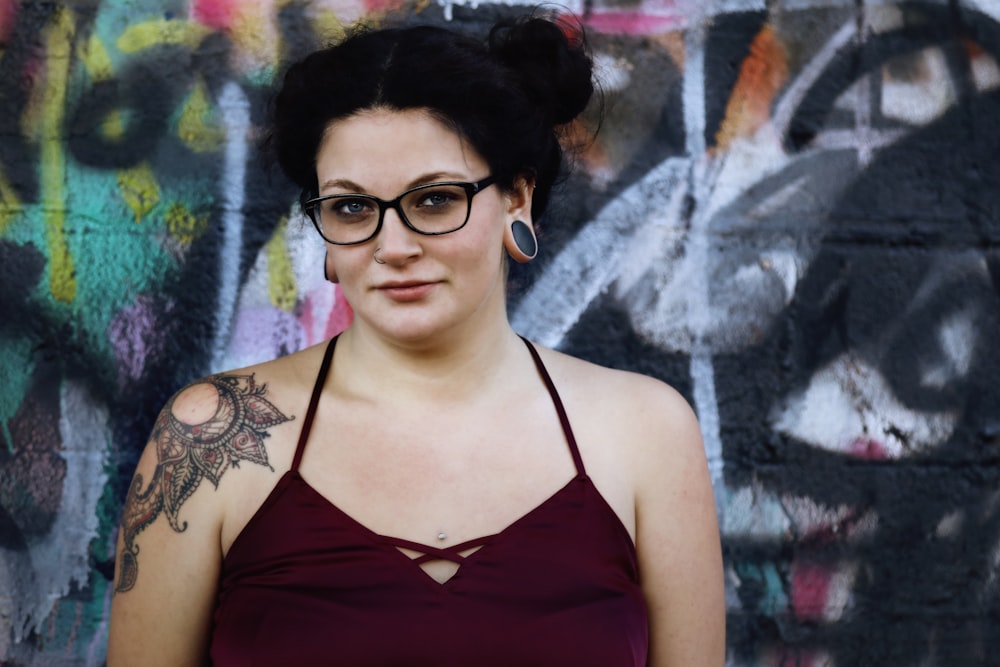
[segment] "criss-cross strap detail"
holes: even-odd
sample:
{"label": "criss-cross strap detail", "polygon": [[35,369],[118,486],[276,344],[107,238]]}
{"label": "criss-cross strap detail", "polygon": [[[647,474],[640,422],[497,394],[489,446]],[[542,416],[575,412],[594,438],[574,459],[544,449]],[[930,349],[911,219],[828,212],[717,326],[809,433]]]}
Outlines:
{"label": "criss-cross strap detail", "polygon": [[[380,541],[398,548],[410,550],[422,554],[412,559],[419,565],[434,560],[446,560],[460,565],[467,557],[460,552],[479,549],[496,535],[488,535],[447,547],[432,546],[399,538],[379,535]],[[520,336],[531,356],[538,372],[549,394],[555,409],[574,462],[578,477],[585,477],[586,471],[565,408],[550,376],[533,344],[524,337]],[[331,365],[337,338],[336,336],[328,342],[315,382],[300,433],[290,471],[298,470],[311,429],[325,382]]]}
{"label": "criss-cross strap detail", "polygon": [[585,468],[569,420],[558,392],[537,351],[532,343],[522,336],[519,336],[531,354],[537,369],[550,395],[562,427],[563,432],[570,449],[578,475],[582,477],[586,474]]}
{"label": "criss-cross strap detail", "polygon": [[304,417],[291,467],[291,471],[297,471],[303,454],[306,442],[308,438],[328,371],[330,366],[338,337],[334,336],[329,342],[325,351],[323,359],[316,378],[305,417]]}
{"label": "criss-cross strap detail", "polygon": [[460,565],[467,558],[461,552],[479,548],[495,536],[489,535],[477,538],[447,547],[438,547],[391,536],[380,535],[379,539],[385,543],[398,548],[411,550],[422,554],[412,559],[417,565],[436,560],[447,560]]}

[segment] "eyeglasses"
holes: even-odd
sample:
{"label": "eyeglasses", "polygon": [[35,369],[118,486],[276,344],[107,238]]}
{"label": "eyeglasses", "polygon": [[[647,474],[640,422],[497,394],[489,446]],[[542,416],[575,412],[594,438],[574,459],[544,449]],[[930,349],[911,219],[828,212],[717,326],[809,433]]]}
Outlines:
{"label": "eyeglasses", "polygon": [[408,228],[421,235],[443,235],[459,230],[469,221],[473,196],[495,182],[493,175],[476,182],[444,182],[421,185],[406,191],[390,202],[367,194],[337,194],[308,199],[303,207],[319,233],[327,242],[338,245],[353,245],[366,242],[379,233],[387,209],[394,209]]}

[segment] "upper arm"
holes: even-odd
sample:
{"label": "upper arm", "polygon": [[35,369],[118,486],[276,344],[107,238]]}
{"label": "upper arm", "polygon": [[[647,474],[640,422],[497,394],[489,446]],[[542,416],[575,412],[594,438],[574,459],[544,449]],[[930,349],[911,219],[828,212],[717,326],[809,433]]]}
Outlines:
{"label": "upper arm", "polygon": [[650,666],[660,667],[723,665],[725,660],[725,611],[723,566],[715,503],[698,422],[686,401],[670,387],[657,383],[648,393],[640,392],[645,413],[639,421],[643,425],[639,440],[636,497],[636,543],[642,584],[650,616]]}
{"label": "upper arm", "polygon": [[[221,559],[217,523],[209,512],[198,511],[206,503],[197,498],[182,510],[183,523],[175,528],[162,515],[163,475],[157,475],[149,455],[151,447],[147,447],[130,488],[118,539],[115,590],[112,604],[108,652],[108,665],[196,665],[205,663],[211,612]],[[141,528],[138,513],[145,513],[152,521]]]}
{"label": "upper arm", "polygon": [[212,377],[182,390],[163,408],[141,457],[127,495],[119,528],[114,595],[112,603],[108,651],[108,665],[197,665],[206,663],[212,615],[223,555],[221,537],[228,493],[218,485],[222,477],[241,460],[270,465],[263,444],[267,427],[289,420],[263,397],[264,387],[255,385],[252,375]]}
{"label": "upper arm", "polygon": [[218,517],[213,510],[208,488],[198,488],[191,497],[180,503],[176,517],[166,516],[164,509],[168,496],[179,494],[174,481],[178,465],[165,462],[157,450],[155,435],[147,445],[138,465],[128,492],[118,536],[114,596],[112,601],[108,653],[108,665],[196,665],[205,663],[211,610],[221,561]]}

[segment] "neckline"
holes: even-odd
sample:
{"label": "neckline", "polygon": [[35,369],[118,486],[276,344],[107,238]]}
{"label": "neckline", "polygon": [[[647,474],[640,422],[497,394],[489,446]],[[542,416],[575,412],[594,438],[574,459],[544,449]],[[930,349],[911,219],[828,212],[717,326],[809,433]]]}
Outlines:
{"label": "neckline", "polygon": [[[267,512],[289,489],[296,480],[310,494],[318,498],[324,507],[331,508],[334,513],[343,517],[364,536],[382,549],[390,548],[382,542],[386,537],[366,526],[320,493],[305,480],[297,470],[288,469],[284,472],[265,500],[239,532],[224,557],[224,563],[230,563],[234,553],[240,553],[242,542],[246,541],[248,535]],[[482,547],[490,546],[505,538],[530,517],[540,512],[559,496],[568,492],[576,482],[581,482],[584,491],[590,491],[602,510],[614,523],[632,560],[638,559],[635,541],[620,517],[607,501],[588,475],[579,473],[548,497],[496,533],[476,539],[486,539]],[[437,581],[399,550],[393,548],[397,555],[415,567],[427,582],[441,589],[456,577],[453,577],[443,584]],[[467,561],[476,558],[481,548],[466,558]]]}
{"label": "neckline", "polygon": [[[540,512],[580,481],[589,481],[573,431],[560,396],[535,346],[523,336],[519,336],[529,352],[556,411],[566,443],[573,458],[576,474],[557,490],[496,533],[483,536],[444,548],[377,533],[341,508],[313,487],[298,471],[310,433],[324,385],[331,366],[338,337],[333,337],[328,343],[314,383],[307,411],[304,417],[291,467],[283,477],[298,480],[308,491],[360,533],[383,549],[388,549],[394,552],[420,574],[424,580],[434,585],[439,591],[448,592],[452,583],[457,581],[469,562],[474,560],[478,554],[501,539],[531,517]],[[458,563],[458,568],[452,576],[443,581],[436,580],[420,566],[419,561],[422,557],[412,558],[400,551],[400,547],[415,550],[427,555],[447,553],[446,559]],[[628,538],[628,543],[634,551],[634,543],[614,511],[607,506]],[[475,547],[474,552],[462,557],[460,551]],[[598,496],[606,506],[606,501],[598,491]]]}
{"label": "neckline", "polygon": [[547,497],[495,533],[485,535],[451,546],[443,551],[459,551],[475,548],[474,552],[459,559],[458,569],[453,576],[442,582],[435,579],[418,564],[420,557],[412,558],[399,550],[400,546],[419,551],[427,549],[431,552],[440,551],[439,547],[379,533],[357,519],[321,493],[304,478],[299,471],[289,469],[283,476],[285,484],[296,482],[325,507],[343,519],[351,527],[381,550],[393,552],[411,566],[429,583],[444,590],[457,580],[468,564],[474,563],[480,553],[506,538],[519,527],[570,491],[578,483],[584,483],[595,491],[596,495],[612,514],[627,539],[630,548],[634,551],[634,545],[628,532],[586,474],[578,473]]}

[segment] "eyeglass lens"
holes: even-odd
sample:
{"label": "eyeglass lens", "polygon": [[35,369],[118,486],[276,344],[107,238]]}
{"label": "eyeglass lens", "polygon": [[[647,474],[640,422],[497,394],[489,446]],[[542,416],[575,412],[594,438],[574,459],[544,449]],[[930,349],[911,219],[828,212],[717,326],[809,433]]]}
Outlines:
{"label": "eyeglass lens", "polygon": [[[409,191],[402,196],[396,208],[410,225],[418,231],[426,234],[444,234],[461,228],[467,221],[470,210],[469,193],[465,186],[457,184],[434,184]],[[323,235],[329,240],[336,243],[354,243],[366,240],[374,234],[384,210],[392,207],[390,202],[381,202],[377,198],[365,195],[340,195],[317,201],[314,215]]]}

